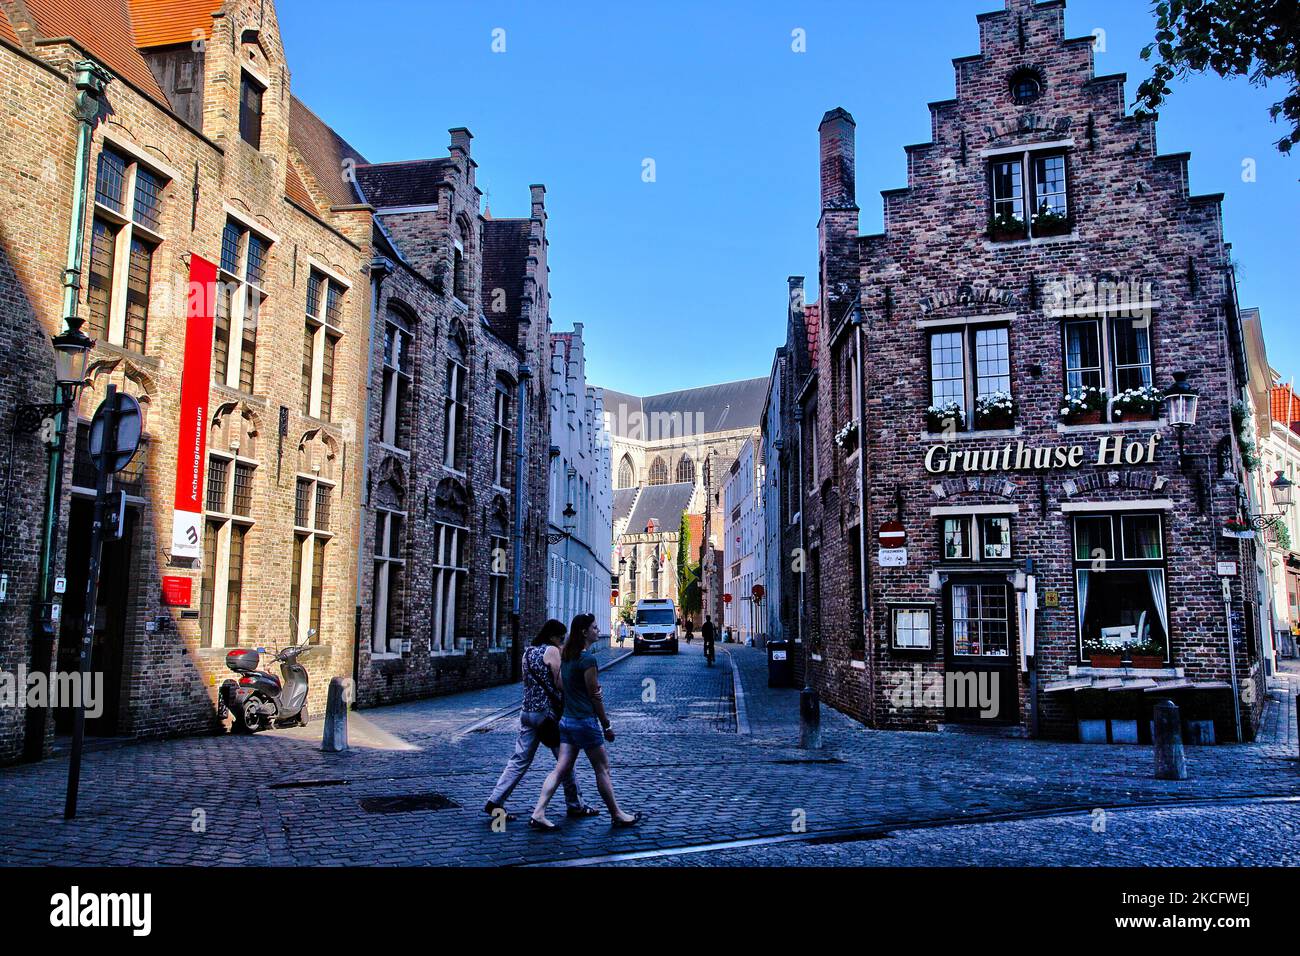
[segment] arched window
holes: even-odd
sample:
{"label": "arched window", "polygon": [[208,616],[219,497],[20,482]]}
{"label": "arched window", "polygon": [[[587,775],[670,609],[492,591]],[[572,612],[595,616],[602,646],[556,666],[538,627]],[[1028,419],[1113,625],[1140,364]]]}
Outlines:
{"label": "arched window", "polygon": [[678,462],[676,470],[676,481],[679,483],[694,483],[695,479],[695,468],[692,458],[688,455],[684,455]]}
{"label": "arched window", "polygon": [[657,457],[650,468],[648,482],[651,485],[660,485],[668,483],[668,468],[662,457]]}
{"label": "arched window", "polygon": [[621,489],[627,488],[631,488],[635,486],[635,471],[630,456],[625,455],[620,464],[619,470],[617,487]]}

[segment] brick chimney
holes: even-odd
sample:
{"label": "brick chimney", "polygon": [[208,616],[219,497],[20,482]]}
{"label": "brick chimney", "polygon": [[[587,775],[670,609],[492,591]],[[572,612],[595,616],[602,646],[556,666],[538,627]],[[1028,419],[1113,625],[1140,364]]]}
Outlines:
{"label": "brick chimney", "polygon": [[820,144],[820,170],[821,204],[823,209],[854,207],[856,203],[855,182],[855,121],[845,109],[837,107],[825,114],[819,126]]}

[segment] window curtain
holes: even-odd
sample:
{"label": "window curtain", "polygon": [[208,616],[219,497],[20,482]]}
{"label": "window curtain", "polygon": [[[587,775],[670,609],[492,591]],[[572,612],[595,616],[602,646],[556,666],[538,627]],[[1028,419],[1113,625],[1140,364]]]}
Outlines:
{"label": "window curtain", "polygon": [[1079,570],[1077,574],[1078,583],[1077,590],[1077,606],[1079,632],[1081,640],[1087,640],[1084,631],[1084,623],[1087,611],[1090,588],[1090,580],[1091,570]]}
{"label": "window curtain", "polygon": [[1169,630],[1167,598],[1164,586],[1164,576],[1162,571],[1157,569],[1146,571],[1151,593],[1153,604],[1157,612],[1166,642],[1169,638]]}

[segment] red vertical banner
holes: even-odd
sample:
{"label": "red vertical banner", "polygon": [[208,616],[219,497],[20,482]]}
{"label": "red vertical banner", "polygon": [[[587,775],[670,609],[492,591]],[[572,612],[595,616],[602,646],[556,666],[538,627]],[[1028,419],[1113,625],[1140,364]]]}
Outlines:
{"label": "red vertical banner", "polygon": [[177,457],[171,554],[175,557],[196,558],[201,556],[203,493],[215,309],[217,272],[215,264],[191,253],[183,365],[181,375],[180,406],[177,434]]}

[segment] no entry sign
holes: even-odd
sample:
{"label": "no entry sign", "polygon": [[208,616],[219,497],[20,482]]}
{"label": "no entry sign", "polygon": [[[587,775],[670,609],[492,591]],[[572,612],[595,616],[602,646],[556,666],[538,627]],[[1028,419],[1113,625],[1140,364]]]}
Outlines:
{"label": "no entry sign", "polygon": [[895,549],[903,547],[906,543],[906,532],[902,523],[895,521],[882,523],[878,534],[879,544],[882,549]]}

